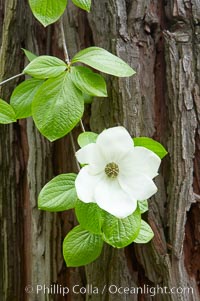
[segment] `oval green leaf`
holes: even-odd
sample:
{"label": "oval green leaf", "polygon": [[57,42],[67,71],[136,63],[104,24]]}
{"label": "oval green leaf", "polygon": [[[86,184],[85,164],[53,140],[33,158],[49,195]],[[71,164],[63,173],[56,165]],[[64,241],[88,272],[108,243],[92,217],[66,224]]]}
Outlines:
{"label": "oval green leaf", "polygon": [[104,223],[102,227],[103,235],[103,239],[109,244],[114,247],[118,248],[122,248],[128,245],[133,242],[136,237],[137,237],[140,230],[141,220],[141,216],[139,208],[137,208],[135,212],[131,215],[125,218],[121,219],[115,217],[109,214],[106,214]]}
{"label": "oval green leaf", "polygon": [[103,241],[101,237],[101,236],[94,234],[90,233],[89,231],[85,230],[80,226],[78,226],[74,228],[74,229],[70,231],[64,240],[63,245],[63,255],[66,263],[68,267],[76,267],[85,265],[95,260],[100,256],[102,249],[103,245]]}
{"label": "oval green leaf", "polygon": [[144,212],[148,211],[148,201],[146,200],[142,200],[144,201],[138,201],[138,205],[141,213],[146,213]]}
{"label": "oval green leaf", "polygon": [[0,100],[0,124],[9,124],[13,122],[16,122],[16,117],[15,112],[12,107],[11,105],[10,105],[5,101],[1,99]]}
{"label": "oval green leaf", "polygon": [[141,244],[148,243],[154,236],[154,234],[150,226],[143,220],[141,220],[141,227],[139,233],[139,234],[134,240],[135,243],[143,243]]}
{"label": "oval green leaf", "polygon": [[91,104],[93,101],[94,97],[91,96],[83,93],[84,103],[87,104]]}
{"label": "oval green leaf", "polygon": [[64,136],[73,129],[75,125],[79,122],[83,114],[84,108],[84,101],[81,92],[74,85],[70,78],[70,74],[65,72],[65,73],[54,79],[50,79],[45,82],[40,88],[36,94],[33,100],[32,106],[32,110],[33,118],[37,127],[41,133],[51,141],[58,139]]}
{"label": "oval green leaf", "polygon": [[30,62],[34,60],[36,57],[37,59],[37,56],[28,50],[27,50],[23,48],[21,48],[24,52],[27,58]]}
{"label": "oval green leaf", "polygon": [[96,141],[98,136],[99,135],[93,132],[84,132],[82,133],[78,136],[77,143],[78,141],[78,143],[81,148],[87,145],[88,144],[97,142]]}
{"label": "oval green leaf", "polygon": [[76,174],[68,173],[70,174],[61,174],[54,178],[44,186],[39,195],[38,200],[38,205],[39,209],[48,211],[53,212],[58,212],[63,211],[74,208],[77,200],[77,196],[76,192],[75,185]]}
{"label": "oval green leaf", "polygon": [[165,157],[168,153],[164,147],[163,145],[156,141],[151,138],[147,137],[135,137],[137,138],[133,138],[134,144],[134,146],[141,146],[146,148],[152,151],[160,157],[161,159]]}
{"label": "oval green leaf", "polygon": [[67,0],[61,0],[57,1],[53,0],[29,0],[30,7],[34,16],[35,16],[38,21],[46,27],[47,26],[50,24],[51,24],[58,20],[64,12],[67,5]]}
{"label": "oval green leaf", "polygon": [[91,4],[91,0],[72,0],[73,3],[78,7],[82,8],[82,9],[87,11],[88,13],[90,10]]}
{"label": "oval green leaf", "polygon": [[71,67],[71,78],[73,82],[76,86],[79,89],[84,93],[88,95],[100,97],[107,97],[107,94],[106,83],[103,77],[100,75],[91,71],[89,68],[81,66],[76,66],[78,67]]}
{"label": "oval green leaf", "polygon": [[72,63],[80,62],[90,66],[91,67],[98,70],[108,74],[114,75],[120,77],[125,77],[132,76],[135,72],[130,66],[121,59],[102,48],[96,47],[89,47],[77,53],[72,60]]}
{"label": "oval green leaf", "polygon": [[26,118],[32,115],[32,110],[31,108],[33,99],[36,93],[37,92],[44,81],[42,80],[32,78],[32,79],[27,80],[18,85],[14,90],[11,96],[10,103],[14,110],[16,114],[16,119]]}
{"label": "oval green leaf", "polygon": [[54,78],[58,76],[62,73],[67,69],[67,66],[64,61],[61,60],[56,57],[44,55],[42,56],[40,56],[31,61],[26,67],[23,72],[33,77],[40,79]]}
{"label": "oval green leaf", "polygon": [[97,204],[93,203],[87,203],[87,204],[80,201],[79,200],[76,204],[75,210],[76,216],[78,221],[82,227],[83,228],[95,234],[101,234],[102,231],[101,230],[104,219],[104,212]]}

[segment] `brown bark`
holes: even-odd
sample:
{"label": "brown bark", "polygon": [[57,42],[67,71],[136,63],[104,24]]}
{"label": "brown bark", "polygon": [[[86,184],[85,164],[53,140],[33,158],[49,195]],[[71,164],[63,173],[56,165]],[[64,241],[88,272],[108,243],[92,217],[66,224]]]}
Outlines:
{"label": "brown bark", "polygon": [[[160,175],[156,180],[159,191],[149,202],[151,208],[146,216],[156,235],[150,244],[144,245],[135,245],[119,250],[106,246],[100,258],[85,268],[66,268],[62,258],[61,250],[62,240],[74,223],[73,212],[58,214],[40,212],[37,208],[37,196],[42,186],[55,175],[64,172],[75,171],[73,152],[68,137],[51,144],[38,133],[30,119],[10,126],[0,126],[0,224],[1,228],[0,243],[0,294],[4,301],[13,300],[98,300],[182,300],[195,301],[199,299],[200,251],[199,210],[200,190],[200,130],[199,126],[200,114],[200,55],[199,36],[200,12],[198,0],[184,1],[171,0],[167,1],[151,0],[146,1],[116,0],[102,0],[92,2],[92,12],[87,14],[69,3],[64,20],[68,49],[71,57],[79,50],[91,45],[100,46],[123,58],[138,72],[131,78],[120,79],[106,76],[109,95],[107,99],[95,99],[92,107],[88,106],[84,118],[86,128],[99,132],[106,127],[118,124],[124,125],[133,136],[150,136],[163,143],[169,152],[162,165]],[[63,57],[57,24],[44,29],[32,17],[26,1],[6,0],[3,4],[0,0],[1,43],[0,62],[0,78],[6,78],[20,72],[24,64],[24,58],[20,50],[21,46],[40,54],[48,53]],[[135,287],[144,285],[165,287],[193,287],[193,294],[157,294],[154,298],[148,294],[131,295],[109,294],[107,290],[103,295],[78,295],[70,294],[64,298],[60,295],[26,294],[24,289],[27,284],[44,284],[48,285],[53,283],[71,287],[76,284],[82,285],[91,284],[101,289],[106,285],[114,284],[119,287]],[[2,88],[0,97],[7,100],[16,82],[12,82]],[[74,132],[75,138],[80,130],[78,126]]]}

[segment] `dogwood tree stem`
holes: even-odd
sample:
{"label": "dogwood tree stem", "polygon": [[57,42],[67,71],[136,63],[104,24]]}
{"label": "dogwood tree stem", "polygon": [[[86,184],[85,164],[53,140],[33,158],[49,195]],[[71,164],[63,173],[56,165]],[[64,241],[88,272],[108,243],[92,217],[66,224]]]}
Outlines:
{"label": "dogwood tree stem", "polygon": [[[63,49],[65,60],[68,65],[70,64],[69,54],[68,52],[66,40],[64,30],[63,24],[63,20],[61,17],[60,24],[61,36]],[[72,132],[69,133],[72,146],[74,154],[75,155],[76,153],[76,149],[73,136]],[[76,165],[79,172],[80,170],[81,169],[78,161],[76,157],[75,157]],[[85,132],[85,130],[82,120],[80,120],[80,123],[82,131]]]}
{"label": "dogwood tree stem", "polygon": [[10,81],[23,75],[25,74],[23,73],[19,73],[21,74],[18,74],[5,80],[0,83],[0,86]]}
{"label": "dogwood tree stem", "polygon": [[85,132],[85,127],[84,127],[82,119],[80,121],[80,125],[83,132]]}
{"label": "dogwood tree stem", "polygon": [[63,20],[61,17],[60,24],[61,36],[63,49],[64,53],[65,60],[68,65],[70,62],[68,51],[66,42],[64,30],[63,24]]}
{"label": "dogwood tree stem", "polygon": [[[74,155],[76,154],[76,149],[73,136],[72,132],[69,133],[69,134],[71,142]],[[78,161],[76,157],[75,158],[76,166],[78,171],[80,171],[80,169],[81,169]]]}

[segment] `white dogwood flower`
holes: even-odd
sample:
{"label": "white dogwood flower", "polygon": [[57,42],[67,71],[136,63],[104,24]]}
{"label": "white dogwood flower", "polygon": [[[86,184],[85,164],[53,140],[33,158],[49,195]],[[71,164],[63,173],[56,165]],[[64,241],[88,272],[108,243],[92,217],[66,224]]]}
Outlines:
{"label": "white dogwood flower", "polygon": [[81,201],[88,203],[92,202],[97,203],[100,208],[119,218],[124,218],[135,212],[137,205],[137,201],[147,199],[157,192],[157,188],[152,180],[157,174],[161,160],[155,153],[143,147],[134,146],[133,140],[127,131],[124,127],[119,126],[104,130],[98,137],[95,143],[91,143],[85,146],[76,152],[76,157],[81,164],[88,164],[80,170],[75,182],[75,185],[78,197]]}

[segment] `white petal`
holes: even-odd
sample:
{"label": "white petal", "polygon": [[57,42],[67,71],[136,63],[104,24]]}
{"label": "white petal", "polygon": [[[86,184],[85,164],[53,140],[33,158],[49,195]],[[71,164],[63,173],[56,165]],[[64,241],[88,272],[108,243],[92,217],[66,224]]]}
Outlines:
{"label": "white petal", "polygon": [[123,190],[127,192],[130,196],[132,196],[137,200],[144,200],[149,198],[154,194],[157,192],[157,188],[153,181],[148,177],[143,174],[135,174],[131,176],[130,175],[124,176],[126,175],[119,174],[118,179],[121,186]]}
{"label": "white petal", "polygon": [[96,202],[99,206],[101,208],[118,218],[124,218],[128,216],[133,213],[136,209],[137,205],[137,200],[132,197],[132,198],[122,190],[117,180],[118,179],[109,179],[105,177],[100,180],[100,181],[95,189],[95,198]]}
{"label": "white petal", "polygon": [[76,152],[76,157],[78,161],[82,164],[89,164],[90,166],[90,173],[92,174],[96,174],[104,170],[106,165],[106,161],[102,154],[100,149],[97,145],[96,143],[90,143],[82,148]]}
{"label": "white petal", "polygon": [[94,190],[98,182],[101,180],[102,176],[100,175],[90,175],[88,166],[86,166],[82,168],[76,178],[75,183],[76,191],[79,199],[84,202],[86,203],[95,202],[94,195]]}
{"label": "white petal", "polygon": [[118,162],[118,160],[126,155],[130,150],[134,148],[133,140],[126,129],[124,127],[118,126],[119,127],[115,127],[104,130],[98,137],[96,143],[101,149],[103,153],[107,159],[107,163],[112,162]]}
{"label": "white petal", "polygon": [[125,174],[138,173],[143,174],[151,178],[153,178],[158,175],[158,171],[161,161],[161,160],[156,154],[149,150],[143,147],[135,147],[132,151],[127,154],[127,156],[120,161],[120,165],[119,167],[121,171]]}

